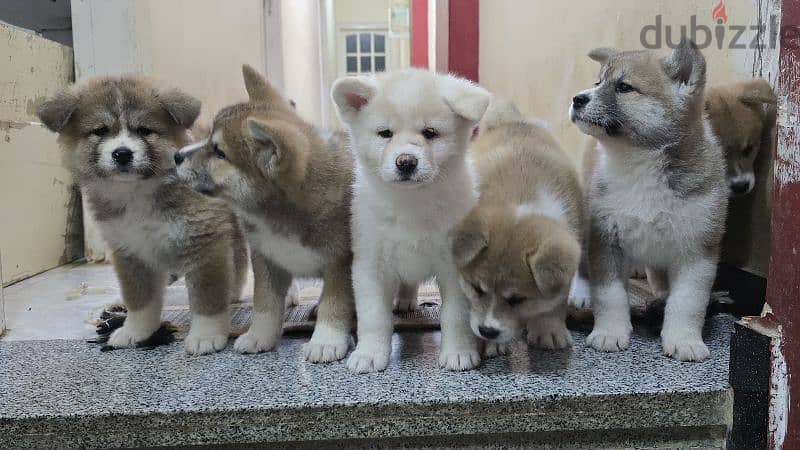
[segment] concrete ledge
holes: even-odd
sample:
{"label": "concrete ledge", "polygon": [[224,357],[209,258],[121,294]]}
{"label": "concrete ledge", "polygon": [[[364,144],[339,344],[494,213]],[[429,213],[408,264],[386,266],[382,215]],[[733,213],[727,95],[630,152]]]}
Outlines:
{"label": "concrete ledge", "polygon": [[549,353],[517,345],[510,356],[491,360],[478,370],[459,374],[442,371],[436,367],[437,332],[405,332],[394,335],[394,357],[387,372],[362,376],[350,375],[343,364],[314,365],[304,362],[299,349],[306,338],[286,338],[277,352],[251,356],[240,355],[230,350],[207,357],[185,356],[180,343],[149,351],[129,350],[100,353],[96,347],[79,341],[24,341],[0,342],[0,448],[62,448],[206,445],[261,442],[324,441],[341,448],[335,441],[365,439],[364,444],[394,446],[397,439],[420,443],[445,441],[453,443],[466,436],[484,433],[509,436],[529,442],[560,432],[579,449],[579,439],[618,440],[625,442],[651,429],[683,441],[712,446],[722,442],[730,420],[731,400],[728,383],[728,347],[732,318],[721,315],[711,319],[706,338],[713,358],[703,363],[680,363],[661,355],[658,339],[640,332],[627,352],[606,355],[584,347],[585,334],[576,332],[574,351]]}

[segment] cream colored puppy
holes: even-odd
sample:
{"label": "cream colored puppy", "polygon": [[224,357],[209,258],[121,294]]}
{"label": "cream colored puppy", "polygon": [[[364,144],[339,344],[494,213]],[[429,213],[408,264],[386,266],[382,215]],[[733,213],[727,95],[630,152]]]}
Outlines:
{"label": "cream colored puppy", "polygon": [[489,92],[466,80],[411,69],[370,77],[345,77],[334,83],[332,95],[340,117],[349,130],[356,163],[352,210],[353,268],[353,283],[357,314],[358,344],[348,361],[348,368],[355,373],[382,371],[388,366],[393,329],[392,299],[402,285],[414,285],[435,275],[443,298],[441,318],[442,340],[439,362],[442,367],[453,370],[465,370],[475,368],[480,362],[477,339],[470,332],[467,301],[459,285],[459,276],[448,247],[448,233],[472,208],[476,201],[474,181],[466,151],[472,130],[484,114],[490,100]]}

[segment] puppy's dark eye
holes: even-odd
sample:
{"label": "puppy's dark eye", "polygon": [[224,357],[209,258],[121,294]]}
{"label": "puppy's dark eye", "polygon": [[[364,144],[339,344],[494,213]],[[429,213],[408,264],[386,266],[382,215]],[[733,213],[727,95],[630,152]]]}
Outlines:
{"label": "puppy's dark eye", "polygon": [[383,129],[385,130],[379,130],[377,134],[381,137],[385,139],[389,139],[393,137],[393,133],[392,131],[388,129]]}
{"label": "puppy's dark eye", "polygon": [[222,159],[226,159],[226,154],[222,151],[218,145],[214,144],[213,149],[213,153],[217,158]]}
{"label": "puppy's dark eye", "polygon": [[508,303],[512,306],[516,306],[522,303],[527,300],[527,297],[520,295],[517,294],[513,295],[507,299]]}
{"label": "puppy's dark eye", "polygon": [[599,80],[595,82],[594,85],[595,86],[599,86],[599,85],[603,83],[601,82],[603,81]]}
{"label": "puppy's dark eye", "polygon": [[478,296],[482,296],[486,294],[486,292],[482,289],[478,283],[472,283],[471,285],[472,287],[475,291]]}
{"label": "puppy's dark eye", "polygon": [[434,139],[434,138],[438,137],[438,132],[434,129],[429,127],[422,130],[422,134],[425,139],[430,140]]}
{"label": "puppy's dark eye", "polygon": [[108,134],[109,130],[109,128],[105,126],[101,126],[101,127],[96,128],[91,131],[91,134],[101,137],[102,137]]}
{"label": "puppy's dark eye", "polygon": [[634,91],[634,88],[630,85],[626,83],[622,82],[619,82],[616,86],[616,92],[621,93],[626,93]]}
{"label": "puppy's dark eye", "polygon": [[149,128],[145,127],[138,127],[135,131],[139,136],[143,136],[144,137],[151,135],[155,133],[155,131]]}

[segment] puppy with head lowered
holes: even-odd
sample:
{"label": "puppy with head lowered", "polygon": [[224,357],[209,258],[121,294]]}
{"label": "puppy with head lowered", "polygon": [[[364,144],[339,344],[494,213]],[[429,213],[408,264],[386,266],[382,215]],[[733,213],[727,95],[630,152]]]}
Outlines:
{"label": "puppy with head lowered", "polygon": [[350,371],[360,373],[384,370],[389,361],[393,328],[392,299],[403,284],[413,285],[435,275],[443,298],[441,318],[442,338],[439,363],[442,367],[453,370],[472,369],[480,363],[477,340],[470,331],[468,304],[459,284],[459,277],[448,246],[448,233],[474,206],[476,199],[474,181],[467,155],[467,147],[472,130],[484,114],[490,99],[487,91],[465,80],[416,69],[409,69],[370,77],[345,77],[334,82],[332,94],[339,116],[348,128],[356,160],[352,213],[353,249],[353,282],[358,322],[358,344],[348,361]]}
{"label": "puppy with head lowered", "polygon": [[579,240],[581,224],[582,197],[579,179],[569,159],[549,132],[541,126],[525,120],[509,102],[495,97],[482,122],[479,135],[470,150],[479,178],[479,201],[471,212],[451,232],[452,251],[461,276],[461,285],[470,301],[470,322],[473,332],[486,341],[486,356],[506,353],[508,342],[518,336],[523,327],[527,327],[527,339],[530,344],[549,349],[559,349],[571,346],[572,338],[565,325],[567,297],[572,279],[578,267],[581,251]]}
{"label": "puppy with head lowered", "polygon": [[199,101],[179,91],[158,88],[145,80],[130,76],[97,78],[62,91],[40,107],[38,114],[45,126],[59,134],[59,142],[65,151],[65,162],[83,191],[102,235],[110,249],[128,314],[123,326],[111,334],[108,344],[114,347],[133,347],[149,338],[159,327],[165,287],[171,274],[186,275],[192,317],[191,327],[185,342],[186,351],[193,354],[204,354],[221,350],[226,346],[230,329],[229,302],[239,296],[246,272],[247,249],[235,215],[220,201],[206,198],[180,183],[175,175],[173,158],[177,149],[188,143],[187,133],[201,110]]}
{"label": "puppy with head lowered", "polygon": [[586,343],[601,351],[619,351],[628,348],[632,331],[627,290],[627,284],[632,265],[646,266],[648,279],[655,290],[667,293],[664,322],[661,334],[664,353],[683,361],[702,361],[710,355],[701,334],[719,254],[719,244],[724,232],[728,196],[723,156],[704,114],[705,59],[692,42],[684,41],[668,54],[651,51],[592,50],[590,57],[602,65],[596,86],[576,95],[570,108],[571,121],[582,131],[598,139],[600,152],[589,188],[589,270],[595,323]]}
{"label": "puppy with head lowered", "polygon": [[314,333],[304,348],[306,360],[313,362],[329,362],[343,358],[348,350],[353,319],[353,305],[351,280],[350,205],[353,161],[344,134],[322,132],[300,118],[291,105],[262,76],[249,66],[243,66],[243,74],[249,101],[224,108],[215,116],[208,141],[183,148],[176,156],[179,175],[198,191],[223,200],[237,212],[243,222],[250,245],[255,282],[253,321],[248,331],[236,339],[234,349],[245,354],[272,350],[281,336],[285,307],[284,300],[294,277],[323,277],[324,283]]}

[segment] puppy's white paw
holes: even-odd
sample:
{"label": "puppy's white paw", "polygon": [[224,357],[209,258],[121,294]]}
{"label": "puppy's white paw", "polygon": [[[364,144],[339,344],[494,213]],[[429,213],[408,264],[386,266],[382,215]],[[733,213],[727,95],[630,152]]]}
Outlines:
{"label": "puppy's white paw", "polygon": [[230,316],[227,310],[226,312],[211,316],[197,315],[193,316],[191,323],[190,330],[185,340],[184,344],[186,352],[193,355],[202,355],[217,352],[222,350],[226,347],[228,339],[230,327]]}
{"label": "puppy's white paw", "polygon": [[486,341],[484,349],[484,357],[488,358],[492,358],[509,354],[509,346],[507,343],[487,342]]}
{"label": "puppy's white paw", "polygon": [[349,334],[345,332],[326,327],[322,324],[318,323],[312,336],[308,343],[304,344],[303,351],[306,360],[313,363],[326,363],[340,360],[344,358],[350,346],[351,338]]}
{"label": "puppy's white paw", "polygon": [[137,344],[145,340],[151,336],[154,331],[148,332],[137,327],[129,326],[127,323],[120,328],[112,332],[107,343],[110,346],[116,348],[135,348]]}
{"label": "puppy's white paw", "polygon": [[616,352],[626,350],[630,344],[631,328],[621,326],[619,327],[602,327],[604,328],[595,327],[586,340],[587,344],[599,351],[608,352]]}
{"label": "puppy's white paw", "polygon": [[571,334],[564,323],[555,323],[551,324],[545,323],[540,323],[533,327],[529,327],[527,334],[527,341],[529,345],[548,350],[556,350],[571,347],[573,343],[573,339]]}
{"label": "puppy's white paw", "polygon": [[585,278],[581,277],[576,274],[573,279],[568,297],[568,304],[576,308],[583,309],[587,309],[591,308],[591,299],[589,283]]}
{"label": "puppy's white paw", "polygon": [[405,313],[414,311],[418,309],[418,303],[416,293],[412,296],[396,296],[394,303],[394,312]]}
{"label": "puppy's white paw", "polygon": [[439,361],[440,367],[448,370],[457,371],[462,371],[474,369],[480,364],[481,360],[479,350],[474,346],[466,346],[461,348],[455,347],[443,347],[440,352]]}
{"label": "puppy's white paw", "polygon": [[202,355],[209,354],[221,351],[226,347],[228,339],[228,334],[206,335],[193,334],[190,332],[187,336],[184,343],[185,349],[188,354],[195,355]]}
{"label": "puppy's white paw", "polygon": [[684,334],[662,333],[662,343],[663,353],[680,361],[695,362],[699,362],[707,359],[710,355],[710,351],[700,337],[690,337]]}
{"label": "puppy's white paw", "polygon": [[390,348],[384,349],[379,349],[375,348],[367,349],[358,345],[347,361],[347,368],[353,373],[359,374],[376,372],[385,370],[388,366],[390,352]]}
{"label": "puppy's white paw", "polygon": [[251,330],[239,336],[234,343],[234,350],[240,353],[251,354],[270,351],[274,349],[278,341],[278,336],[273,333],[261,334],[263,333],[253,332],[252,327]]}

